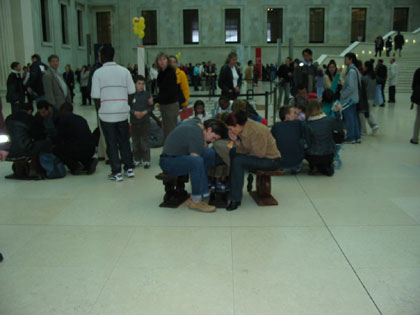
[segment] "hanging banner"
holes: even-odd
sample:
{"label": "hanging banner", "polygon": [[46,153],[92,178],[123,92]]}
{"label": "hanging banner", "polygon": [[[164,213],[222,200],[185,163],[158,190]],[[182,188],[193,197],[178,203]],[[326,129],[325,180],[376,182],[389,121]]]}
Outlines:
{"label": "hanging banner", "polygon": [[256,62],[256,66],[259,72],[259,80],[262,80],[262,49],[260,48],[256,48],[255,53],[256,59],[255,64]]}

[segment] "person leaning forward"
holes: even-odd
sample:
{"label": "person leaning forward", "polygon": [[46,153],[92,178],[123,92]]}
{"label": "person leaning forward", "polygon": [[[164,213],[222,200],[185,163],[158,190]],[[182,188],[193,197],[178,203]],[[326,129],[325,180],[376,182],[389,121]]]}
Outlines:
{"label": "person leaning forward", "polygon": [[207,173],[209,167],[214,166],[216,154],[214,149],[206,148],[206,143],[213,142],[226,134],[226,128],[221,121],[214,119],[206,120],[203,124],[196,120],[190,120],[185,122],[174,129],[169,135],[165,141],[163,151],[160,160],[160,166],[164,173],[169,175],[180,176],[189,174],[191,178],[192,194],[189,208],[195,210],[203,212],[214,212],[216,208],[203,202],[203,198],[209,197],[208,178]]}

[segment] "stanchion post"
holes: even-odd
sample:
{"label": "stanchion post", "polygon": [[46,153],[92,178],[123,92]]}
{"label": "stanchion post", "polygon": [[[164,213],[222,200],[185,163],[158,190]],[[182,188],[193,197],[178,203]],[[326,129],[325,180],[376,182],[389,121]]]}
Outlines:
{"label": "stanchion post", "polygon": [[278,106],[277,107],[278,103],[277,105],[278,102],[277,97],[277,87],[274,88],[274,94],[273,92],[274,96],[273,109],[273,124],[276,123],[276,110]]}
{"label": "stanchion post", "polygon": [[269,92],[266,91],[265,94],[265,117],[267,120],[268,122],[268,110],[269,96]]}

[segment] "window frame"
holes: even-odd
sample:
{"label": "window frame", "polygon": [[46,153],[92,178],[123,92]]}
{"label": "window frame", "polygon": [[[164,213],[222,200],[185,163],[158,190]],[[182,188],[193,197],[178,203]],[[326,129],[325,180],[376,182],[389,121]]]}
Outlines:
{"label": "window frame", "polygon": [[[367,27],[368,23],[367,24],[368,19],[368,15],[369,9],[368,7],[356,6],[358,7],[350,7],[350,43],[352,43],[356,41],[362,42],[366,42]],[[357,40],[359,39],[353,40],[352,36],[353,28],[353,10],[355,10],[356,9],[365,10],[364,32],[364,37],[362,41]]]}
{"label": "window frame", "polygon": [[[182,9],[182,15],[183,19],[182,19],[183,39],[183,44],[186,45],[199,45],[200,43],[200,14],[199,9],[185,8],[186,9]],[[188,11],[195,11],[197,15],[197,22],[196,20],[197,25],[198,37],[198,41],[196,42],[194,42],[194,31],[193,27],[194,21],[191,22],[192,26],[191,27],[191,35],[190,33],[191,41],[186,41],[186,36],[185,32],[186,30],[185,17],[185,13]]]}
{"label": "window frame", "polygon": [[[69,28],[69,22],[68,24],[69,18],[69,13],[68,9],[69,7],[68,3],[62,2],[60,2],[60,15],[61,29],[61,33],[62,45],[70,45]],[[63,14],[63,10],[64,8],[64,12]]]}
{"label": "window frame", "polygon": [[52,36],[50,28],[50,11],[49,13],[50,5],[50,1],[48,0],[40,0],[39,4],[40,6],[41,25],[42,41],[44,43],[52,43]]}
{"label": "window frame", "polygon": [[158,11],[157,9],[149,8],[145,8],[140,11],[140,16],[144,16],[143,13],[144,12],[154,12],[155,16],[155,26],[154,24],[155,30],[155,41],[145,42],[145,39],[148,34],[149,34],[151,27],[152,26],[148,25],[149,18],[148,17],[144,17],[145,19],[145,26],[146,24],[145,32],[145,36],[143,39],[143,44],[146,45],[153,46],[157,46],[159,43],[159,35],[158,22],[159,18]]}
{"label": "window frame", "polygon": [[[326,7],[319,6],[315,7],[311,6],[309,9],[308,14],[309,12],[308,21],[308,43],[311,44],[326,44],[326,28],[327,30],[326,23],[327,20],[326,17],[327,12]],[[316,10],[318,9],[322,9],[323,13],[323,26],[322,37],[322,41],[315,41],[311,40],[311,12],[312,10]]]}
{"label": "window frame", "polygon": [[[224,33],[224,43],[227,44],[240,44],[242,39],[242,30],[241,32],[242,24],[241,22],[242,18],[242,10],[241,8],[233,7],[231,8],[224,8]],[[239,16],[238,14],[239,20],[239,25],[237,25],[237,41],[227,41],[227,16],[227,11],[229,10],[235,10],[239,11]]]}

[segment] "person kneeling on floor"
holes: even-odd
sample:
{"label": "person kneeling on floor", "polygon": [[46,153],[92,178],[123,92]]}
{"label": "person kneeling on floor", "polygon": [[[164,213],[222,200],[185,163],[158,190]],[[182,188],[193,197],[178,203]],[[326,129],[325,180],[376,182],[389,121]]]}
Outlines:
{"label": "person kneeling on floor", "polygon": [[331,177],[334,173],[333,160],[336,149],[333,133],[343,133],[343,125],[339,115],[340,105],[334,105],[335,118],[326,116],[322,109],[322,103],[318,100],[311,100],[308,104],[307,112],[306,137],[308,148],[305,155],[306,160],[309,162],[309,174],[314,175],[317,168],[320,173]]}
{"label": "person kneeling on floor", "polygon": [[276,141],[277,147],[281,153],[282,157],[280,165],[280,169],[290,169],[292,174],[296,174],[301,171],[302,163],[304,156],[304,128],[302,122],[297,119],[297,114],[292,106],[282,106],[279,111],[281,122],[275,123],[271,130],[272,134]]}
{"label": "person kneeling on floor", "polygon": [[165,141],[163,151],[160,160],[160,166],[164,173],[169,175],[180,176],[189,174],[191,179],[192,193],[192,199],[189,204],[189,208],[195,210],[203,212],[214,212],[216,208],[203,202],[203,198],[209,197],[208,169],[215,165],[216,154],[214,149],[206,148],[206,144],[221,138],[226,134],[226,128],[221,121],[214,119],[206,120],[203,124],[196,120],[190,120],[185,122],[177,127],[170,133]]}
{"label": "person kneeling on floor", "polygon": [[89,175],[95,172],[98,160],[92,156],[95,154],[95,141],[85,118],[73,113],[73,106],[69,103],[64,103],[59,110],[59,118],[57,126],[58,139],[56,145],[53,150],[53,152],[70,170],[73,175],[87,174]]}

